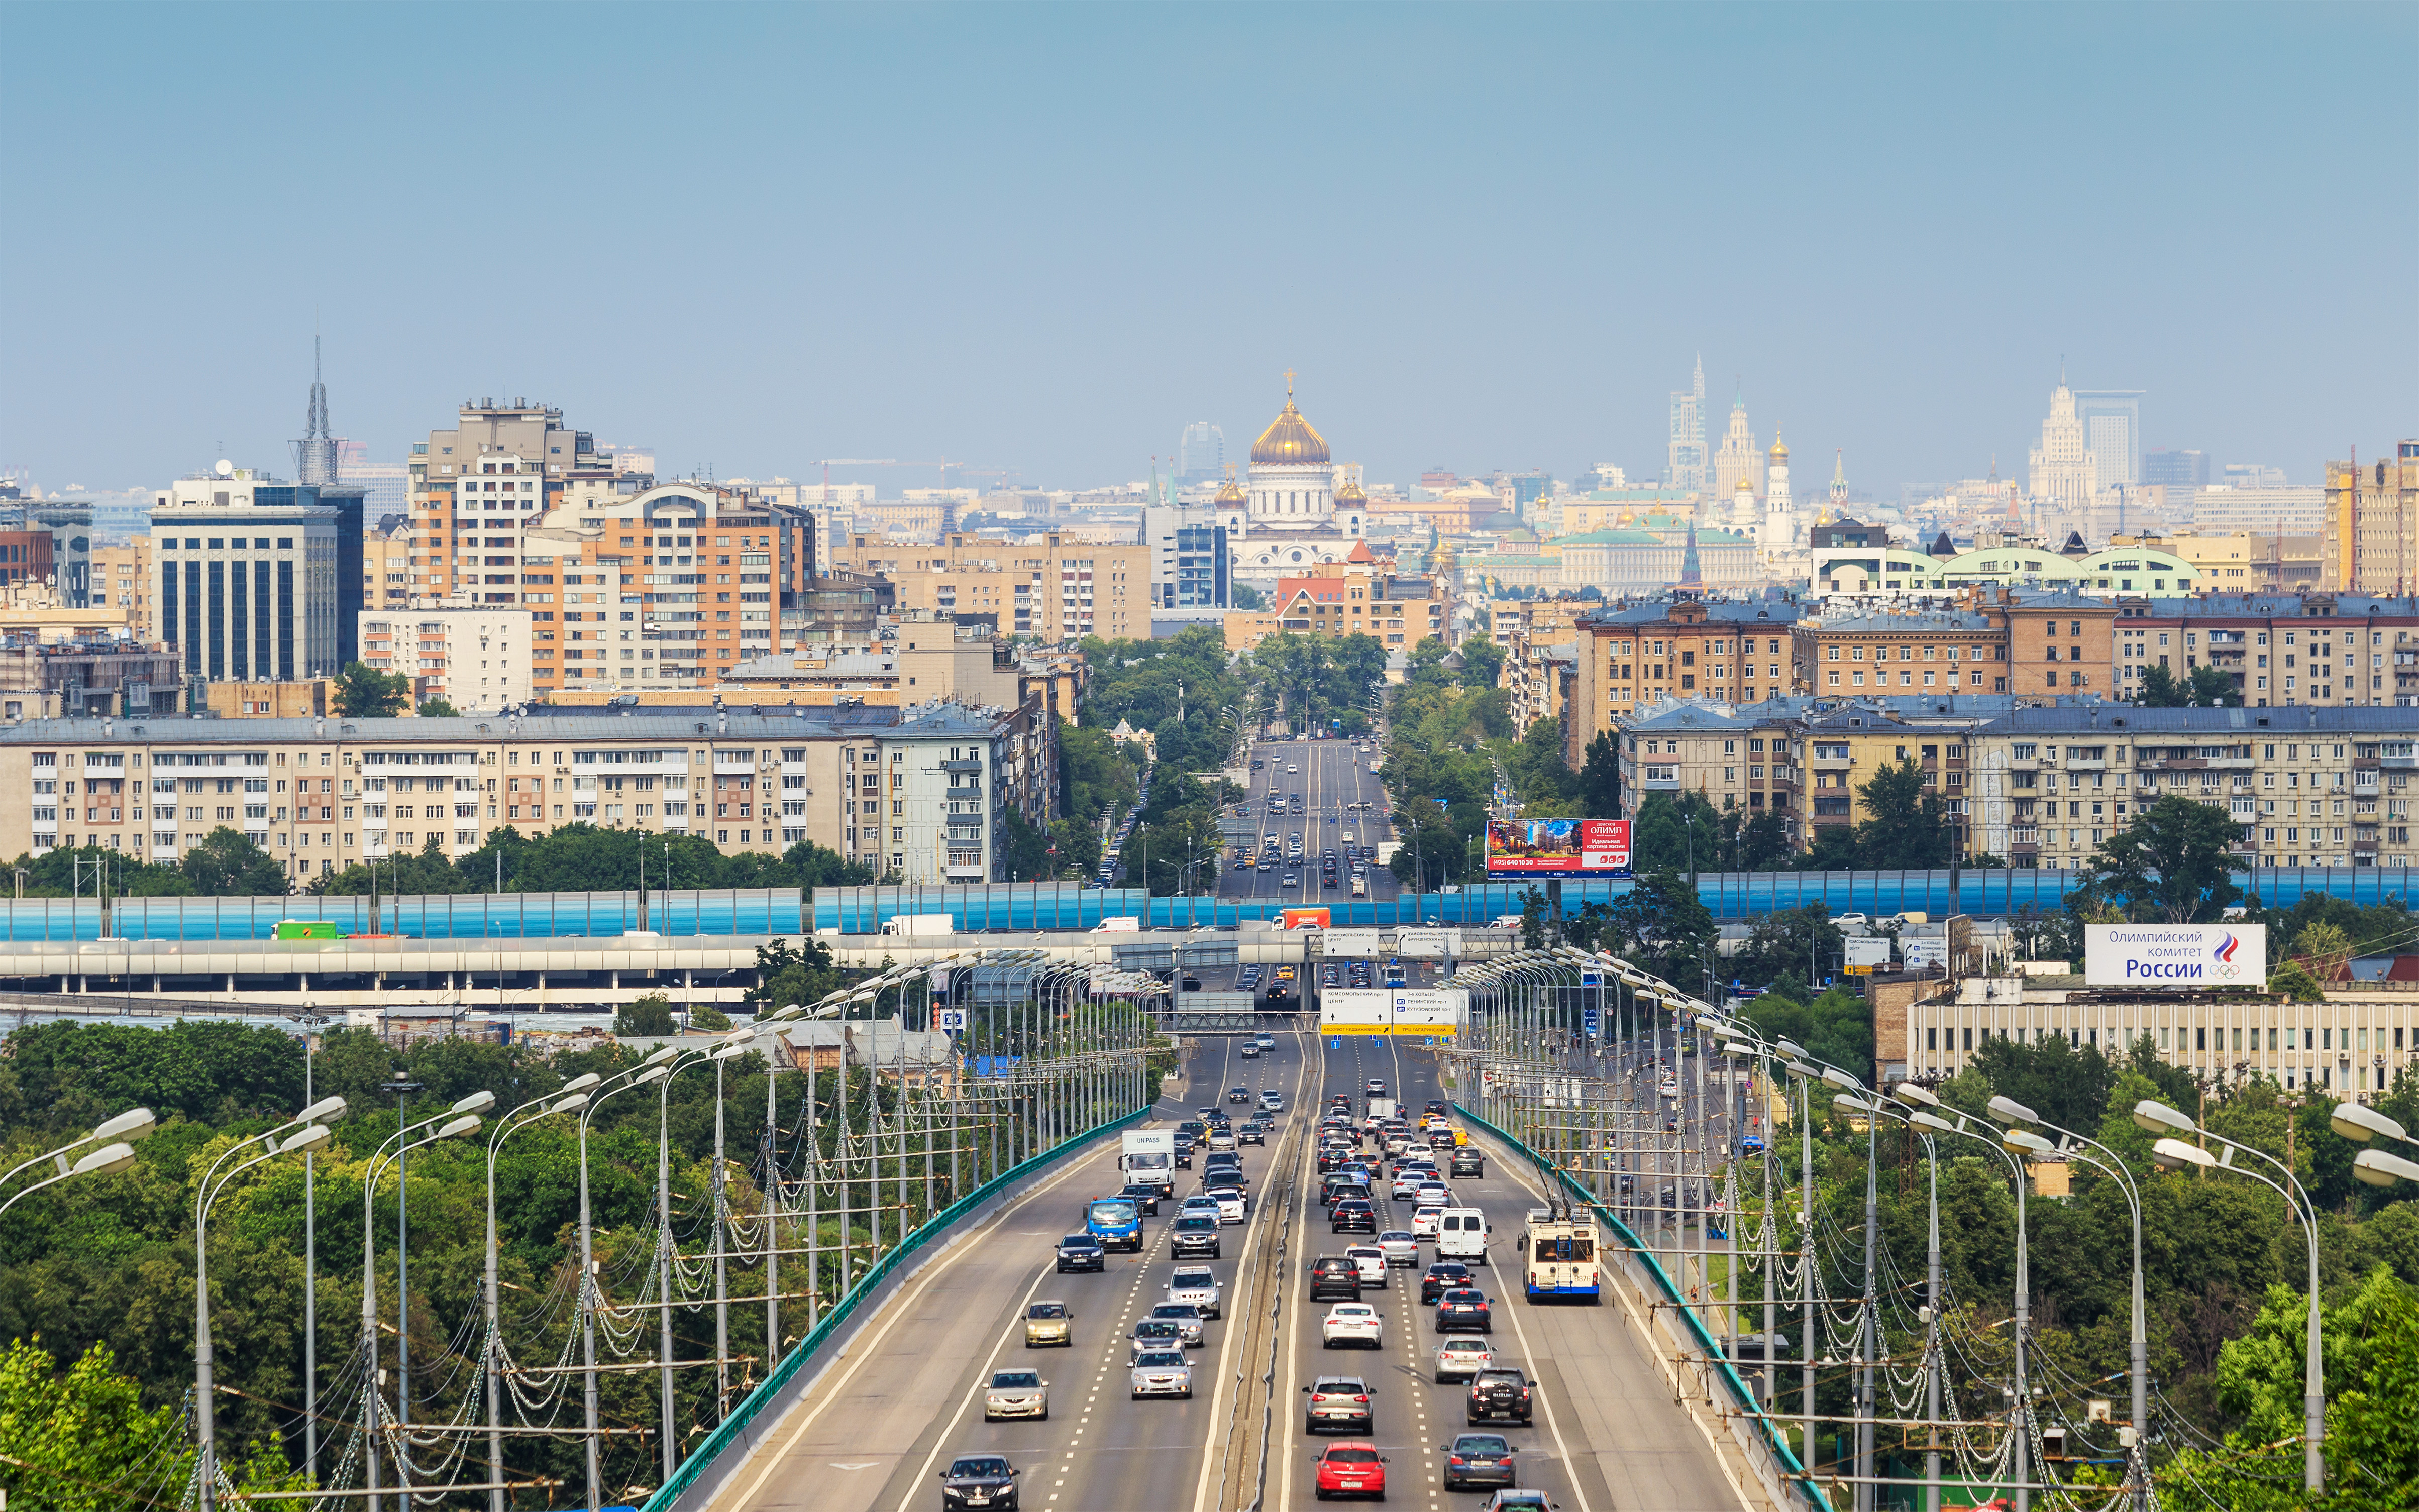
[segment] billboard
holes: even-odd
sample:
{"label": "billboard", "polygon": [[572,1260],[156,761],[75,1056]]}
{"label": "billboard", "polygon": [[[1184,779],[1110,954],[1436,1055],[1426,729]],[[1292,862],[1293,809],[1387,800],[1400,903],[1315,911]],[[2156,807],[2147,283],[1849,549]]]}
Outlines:
{"label": "billboard", "polygon": [[1382,989],[1331,988],[1319,993],[1320,1031],[1329,1034],[1384,1034],[1390,1032],[1392,1024],[1392,993]]}
{"label": "billboard", "polygon": [[1456,959],[1463,954],[1462,932],[1457,928],[1402,928],[1396,933],[1394,952],[1398,957]]}
{"label": "billboard", "polygon": [[1852,970],[1858,967],[1887,966],[1891,957],[1891,942],[1887,936],[1850,936],[1843,939],[1843,964]]}
{"label": "billboard", "polygon": [[1946,938],[1937,936],[1904,940],[1900,943],[1903,969],[1911,972],[1938,967],[1946,971],[1949,958],[1949,943]]}
{"label": "billboard", "polygon": [[1554,819],[1547,820],[1489,820],[1487,826],[1487,870],[1491,876],[1531,876],[1629,875],[1631,864],[1631,822],[1626,820]]}
{"label": "billboard", "polygon": [[1324,955],[1340,958],[1377,958],[1387,954],[1383,934],[1377,929],[1331,929],[1323,935],[1320,946]]}
{"label": "billboard", "polygon": [[2211,924],[2087,924],[2086,978],[2089,986],[2204,987],[2260,987],[2269,974],[2265,925],[2236,923]]}
{"label": "billboard", "polygon": [[1330,909],[1323,907],[1287,908],[1281,911],[1281,928],[1287,931],[1305,929],[1326,930],[1330,923]]}

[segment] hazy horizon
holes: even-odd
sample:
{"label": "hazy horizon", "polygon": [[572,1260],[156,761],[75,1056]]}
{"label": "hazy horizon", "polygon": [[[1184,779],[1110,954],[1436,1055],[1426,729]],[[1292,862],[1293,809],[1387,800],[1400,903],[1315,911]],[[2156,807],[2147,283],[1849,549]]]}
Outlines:
{"label": "hazy horizon", "polygon": [[[324,336],[333,429],[393,462],[470,396],[542,399],[602,440],[654,446],[663,473],[815,477],[820,456],[944,458],[1055,487],[1106,486],[1167,467],[1187,422],[1215,422],[1235,462],[1281,407],[1288,367],[1304,414],[1375,482],[1613,463],[1650,482],[1662,470],[1668,397],[1704,357],[1710,445],[1740,393],[1761,444],[1788,440],[1801,495],[1827,481],[1836,447],[1859,491],[2024,470],[2061,363],[2077,388],[2142,389],[2142,441],[2318,480],[2320,461],[2419,432],[2403,336],[2418,310],[2409,104],[2347,72],[2346,60],[2411,54],[2419,11],[2391,7],[1003,8],[437,7],[14,7],[6,24],[16,111],[0,459],[49,491],[153,486],[220,457],[285,474],[303,423],[315,322]],[[938,481],[929,469],[833,470],[894,490]]]}

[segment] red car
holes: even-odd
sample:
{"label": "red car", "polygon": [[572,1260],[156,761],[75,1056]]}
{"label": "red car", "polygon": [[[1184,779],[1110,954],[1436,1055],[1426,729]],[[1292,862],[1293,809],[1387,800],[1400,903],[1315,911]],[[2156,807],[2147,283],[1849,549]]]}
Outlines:
{"label": "red car", "polygon": [[1364,1441],[1335,1443],[1327,1447],[1317,1461],[1316,1494],[1319,1501],[1341,1495],[1367,1496],[1383,1501],[1386,1490],[1385,1460],[1372,1443]]}

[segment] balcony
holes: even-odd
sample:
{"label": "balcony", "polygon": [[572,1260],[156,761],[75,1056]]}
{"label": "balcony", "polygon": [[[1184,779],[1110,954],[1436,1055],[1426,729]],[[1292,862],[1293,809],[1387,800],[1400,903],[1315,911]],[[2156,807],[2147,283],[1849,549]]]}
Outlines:
{"label": "balcony", "polygon": [[946,797],[951,801],[969,801],[978,803],[982,796],[982,790],[979,786],[961,787],[952,786],[946,790]]}
{"label": "balcony", "polygon": [[939,764],[943,772],[980,772],[986,764],[980,757],[976,758],[945,760]]}

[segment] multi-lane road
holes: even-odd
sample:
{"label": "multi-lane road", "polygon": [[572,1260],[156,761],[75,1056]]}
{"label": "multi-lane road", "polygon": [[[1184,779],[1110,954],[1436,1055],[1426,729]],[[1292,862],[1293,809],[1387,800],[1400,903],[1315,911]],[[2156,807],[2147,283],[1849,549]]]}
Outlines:
{"label": "multi-lane road", "polygon": [[[1349,842],[1372,847],[1394,838],[1382,784],[1366,767],[1374,758],[1352,741],[1281,739],[1254,742],[1250,756],[1263,764],[1250,775],[1243,817],[1227,816],[1227,833],[1257,856],[1265,834],[1277,836],[1279,863],[1269,870],[1236,871],[1229,860],[1220,870],[1218,891],[1225,897],[1277,900],[1304,906],[1351,902],[1349,865],[1340,867],[1336,888],[1321,887],[1318,857],[1331,846],[1340,854]],[[1370,861],[1369,899],[1394,899],[1400,889],[1392,872]],[[1289,866],[1283,859],[1286,844],[1295,833],[1302,837],[1303,861]],[[1283,886],[1288,874],[1299,880],[1294,887]]]}
{"label": "multi-lane road", "polygon": [[[1331,1235],[1317,1198],[1309,1129],[1328,1095],[1348,1094],[1359,1107],[1366,1080],[1379,1077],[1413,1109],[1441,1092],[1432,1055],[1380,1039],[1328,1041],[1290,1027],[1269,1055],[1243,1059],[1235,1041],[1200,1041],[1187,1065],[1187,1090],[1159,1110],[1171,1121],[1239,1087],[1281,1090],[1287,1104],[1270,1145],[1241,1151],[1255,1201],[1245,1225],[1227,1228],[1217,1271],[1227,1304],[1194,1354],[1194,1398],[1130,1400],[1127,1375],[1131,1332],[1167,1288],[1173,1205],[1148,1220],[1142,1254],[1110,1256],[1104,1273],[1055,1273],[1054,1241],[1080,1227],[1083,1201],[1118,1187],[1114,1142],[1079,1160],[934,1262],[892,1300],[795,1408],[766,1428],[715,1505],[735,1512],[915,1512],[942,1506],[938,1473],[959,1453],[1002,1453],[1021,1470],[1022,1505],[1036,1512],[1211,1512],[1237,1503],[1230,1461],[1256,1447],[1257,1390],[1269,1392],[1266,1480],[1259,1503],[1272,1512],[1312,1505],[1320,1437],[1304,1430],[1302,1389],[1321,1373],[1362,1374],[1375,1384],[1373,1439],[1386,1458],[1391,1502],[1425,1508],[1475,1507],[1483,1496],[1441,1489],[1440,1446],[1463,1428],[1464,1387],[1433,1381],[1434,1331],[1411,1270],[1385,1290],[1364,1293],[1385,1319],[1382,1349],[1324,1350],[1317,1327],[1329,1304],[1308,1300],[1309,1262],[1363,1239]],[[1673,1401],[1624,1304],[1544,1308],[1524,1304],[1512,1242],[1539,1195],[1529,1175],[1490,1159],[1486,1177],[1455,1181],[1457,1199],[1485,1210],[1495,1234],[1485,1288],[1495,1300],[1495,1348],[1536,1382],[1541,1405],[1532,1427],[1510,1427],[1524,1485],[1545,1489],[1566,1512],[1700,1512],[1740,1505],[1703,1433]],[[1050,1419],[985,1424],[980,1402],[994,1370],[1036,1366],[1050,1384]],[[1023,1316],[1034,1300],[1064,1301],[1073,1316],[1071,1348],[1028,1351],[1023,1345]],[[1255,1283],[1266,1279],[1274,1316],[1247,1304]],[[1409,1227],[1409,1214],[1380,1205],[1380,1227]],[[1179,1198],[1200,1173],[1178,1172]]]}

